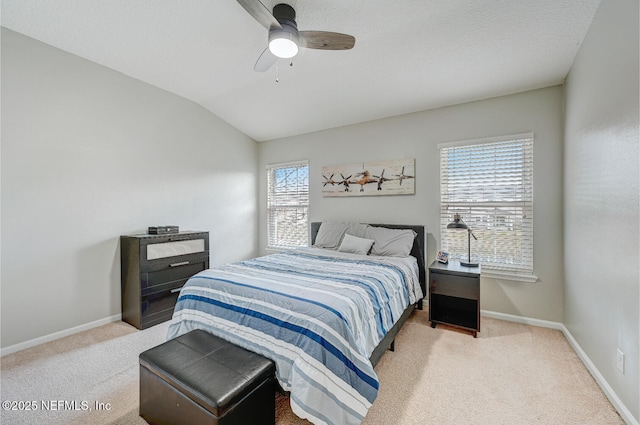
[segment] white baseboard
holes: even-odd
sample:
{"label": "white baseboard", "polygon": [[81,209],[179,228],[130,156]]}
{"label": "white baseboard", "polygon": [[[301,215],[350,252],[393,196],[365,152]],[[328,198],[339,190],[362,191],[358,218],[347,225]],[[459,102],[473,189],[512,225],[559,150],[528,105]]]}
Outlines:
{"label": "white baseboard", "polygon": [[583,350],[567,328],[562,323],[542,320],[483,310],[481,310],[481,315],[487,317],[530,325],[560,330],[564,335],[585,366],[594,378],[596,382],[625,422],[629,425],[640,425],[625,405],[620,399],[594,364]]}
{"label": "white baseboard", "polygon": [[485,310],[481,310],[481,315],[487,317],[513,322],[525,324],[535,326],[554,329],[561,330],[565,327],[561,322],[555,322],[544,320],[531,318],[496,312]]}
{"label": "white baseboard", "polygon": [[563,324],[562,328],[562,332],[596,381],[607,397],[623,419],[628,425],[640,425],[625,405],[619,398],[615,392],[608,383],[604,377],[583,350],[567,328]]}
{"label": "white baseboard", "polygon": [[100,326],[113,322],[120,321],[122,317],[120,313],[112,316],[64,330],[23,342],[0,349],[0,357],[10,354],[48,342]]}

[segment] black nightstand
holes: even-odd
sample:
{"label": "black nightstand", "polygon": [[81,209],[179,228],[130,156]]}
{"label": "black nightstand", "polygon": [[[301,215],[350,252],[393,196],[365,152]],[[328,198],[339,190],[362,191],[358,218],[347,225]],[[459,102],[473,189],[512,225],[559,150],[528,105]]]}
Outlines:
{"label": "black nightstand", "polygon": [[481,272],[480,267],[465,267],[456,262],[445,264],[434,261],[429,268],[429,319],[433,328],[439,323],[445,324],[472,331],[475,338],[480,330],[480,278]]}

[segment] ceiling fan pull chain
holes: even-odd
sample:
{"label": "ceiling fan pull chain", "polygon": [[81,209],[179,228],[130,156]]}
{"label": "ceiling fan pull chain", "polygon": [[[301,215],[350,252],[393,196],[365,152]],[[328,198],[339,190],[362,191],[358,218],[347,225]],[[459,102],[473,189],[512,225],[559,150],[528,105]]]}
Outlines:
{"label": "ceiling fan pull chain", "polygon": [[291,59],[290,61],[290,67],[294,66],[293,65],[293,61]]}
{"label": "ceiling fan pull chain", "polygon": [[277,61],[276,64],[276,83],[279,82],[279,65]]}

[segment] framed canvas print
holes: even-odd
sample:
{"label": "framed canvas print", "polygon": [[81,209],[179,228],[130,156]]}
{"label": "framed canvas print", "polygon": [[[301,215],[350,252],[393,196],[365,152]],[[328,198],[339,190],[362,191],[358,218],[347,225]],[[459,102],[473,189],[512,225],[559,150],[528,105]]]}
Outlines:
{"label": "framed canvas print", "polygon": [[322,169],[323,186],[322,190],[323,196],[370,196],[415,194],[415,159],[405,159],[325,166]]}

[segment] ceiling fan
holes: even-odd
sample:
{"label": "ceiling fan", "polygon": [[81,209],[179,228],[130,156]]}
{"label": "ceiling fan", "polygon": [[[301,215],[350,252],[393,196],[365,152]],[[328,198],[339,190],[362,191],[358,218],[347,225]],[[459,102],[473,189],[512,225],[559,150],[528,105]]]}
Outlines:
{"label": "ceiling fan", "polygon": [[282,3],[274,6],[272,14],[259,0],[237,0],[240,5],[263,26],[268,29],[268,46],[259,57],[254,67],[254,71],[263,72],[267,70],[280,58],[292,58],[298,53],[299,47],[326,50],[347,50],[353,48],[355,41],[354,37],[346,34],[323,31],[298,31],[295,19],[295,10],[290,5]]}

